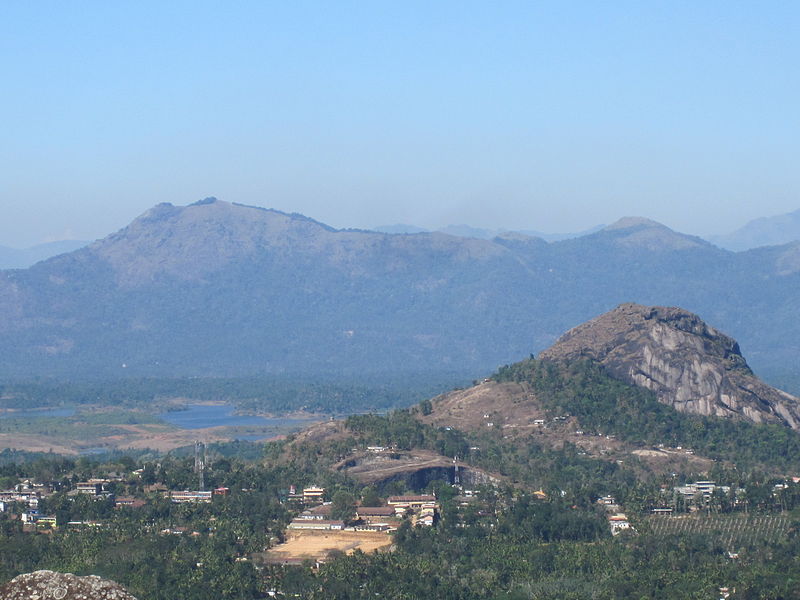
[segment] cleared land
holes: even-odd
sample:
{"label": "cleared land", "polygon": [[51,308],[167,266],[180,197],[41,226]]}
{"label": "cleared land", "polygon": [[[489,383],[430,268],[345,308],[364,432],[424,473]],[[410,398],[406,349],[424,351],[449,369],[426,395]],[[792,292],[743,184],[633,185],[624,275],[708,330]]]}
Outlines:
{"label": "cleared land", "polygon": [[383,532],[351,531],[299,531],[290,533],[286,542],[271,549],[266,553],[267,562],[294,562],[307,559],[315,560],[326,558],[331,551],[341,551],[349,554],[358,549],[365,553],[375,551],[386,550],[391,546],[392,540],[388,534]]}

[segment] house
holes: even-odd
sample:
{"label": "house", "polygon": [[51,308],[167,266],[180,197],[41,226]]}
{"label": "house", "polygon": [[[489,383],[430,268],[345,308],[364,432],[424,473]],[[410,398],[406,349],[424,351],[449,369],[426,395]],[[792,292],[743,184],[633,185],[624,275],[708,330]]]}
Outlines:
{"label": "house", "polygon": [[213,495],[226,496],[230,494],[230,489],[226,487],[220,487],[213,490]]}
{"label": "house", "polygon": [[428,514],[423,516],[422,516],[417,519],[417,524],[424,526],[429,526],[427,527],[433,526],[434,522],[434,514]]}

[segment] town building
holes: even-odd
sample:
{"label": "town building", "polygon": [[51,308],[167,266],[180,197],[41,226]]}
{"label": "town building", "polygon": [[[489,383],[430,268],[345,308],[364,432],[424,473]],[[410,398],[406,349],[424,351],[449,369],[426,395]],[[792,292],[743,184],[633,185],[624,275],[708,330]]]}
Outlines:
{"label": "town building", "polygon": [[392,496],[387,499],[387,504],[394,509],[396,514],[400,514],[404,513],[408,510],[418,511],[424,508],[437,508],[436,499],[434,495],[409,495],[405,496]]}
{"label": "town building", "polygon": [[356,517],[359,519],[383,519],[395,516],[396,512],[394,508],[390,506],[380,507],[370,507],[360,506],[356,508]]}
{"label": "town building", "polygon": [[100,496],[106,489],[107,484],[110,483],[108,479],[91,479],[85,482],[78,482],[76,485],[76,489],[77,493],[90,495],[93,496]]}
{"label": "town building", "polygon": [[115,508],[119,508],[124,506],[128,507],[137,508],[144,506],[147,502],[144,500],[131,497],[117,497],[115,500]]}
{"label": "town building", "polygon": [[212,491],[191,491],[185,490],[183,491],[171,491],[165,492],[165,497],[168,497],[173,503],[209,503],[212,499]]}
{"label": "town building", "polygon": [[288,526],[289,529],[296,530],[344,530],[344,521],[334,520],[300,519],[294,519]]}
{"label": "town building", "polygon": [[297,518],[300,520],[330,520],[332,508],[332,503],[326,503],[303,511]]}
{"label": "town building", "polygon": [[612,535],[615,536],[626,530],[633,530],[628,520],[626,515],[622,513],[618,513],[609,517],[609,523],[611,530]]}
{"label": "town building", "polygon": [[308,503],[318,502],[319,503],[323,502],[325,488],[314,486],[309,486],[311,487],[304,488],[302,493],[303,497],[303,502]]}

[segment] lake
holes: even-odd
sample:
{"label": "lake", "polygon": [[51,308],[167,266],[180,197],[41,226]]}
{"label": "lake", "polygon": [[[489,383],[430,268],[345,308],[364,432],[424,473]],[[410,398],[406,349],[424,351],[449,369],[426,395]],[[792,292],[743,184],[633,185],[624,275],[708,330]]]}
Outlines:
{"label": "lake", "polygon": [[50,409],[24,410],[5,412],[0,412],[0,419],[21,419],[67,417],[73,416],[76,411],[72,408],[54,408]]}
{"label": "lake", "polygon": [[[298,428],[310,423],[313,420],[282,417],[268,417],[248,415],[234,415],[235,407],[231,405],[189,404],[186,410],[168,412],[158,415],[160,419],[174,426],[184,429],[199,429],[222,426],[237,427],[264,427],[285,429],[290,428]],[[242,436],[238,439],[243,439],[251,436]]]}

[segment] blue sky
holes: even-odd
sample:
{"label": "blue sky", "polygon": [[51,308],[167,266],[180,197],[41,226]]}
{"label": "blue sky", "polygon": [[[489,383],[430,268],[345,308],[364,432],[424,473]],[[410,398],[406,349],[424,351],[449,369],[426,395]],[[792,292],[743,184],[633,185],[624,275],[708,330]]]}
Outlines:
{"label": "blue sky", "polygon": [[48,239],[103,237],[158,202],[186,204],[206,196],[303,213],[337,227],[364,227],[401,222],[433,227],[454,223],[558,232],[580,230],[627,215],[645,215],[682,231],[699,234],[727,232],[756,217],[788,212],[800,208],[800,83],[798,79],[800,2],[466,2],[415,2],[33,2],[0,4],[0,60],[2,128],[0,150],[0,245],[24,246]]}

